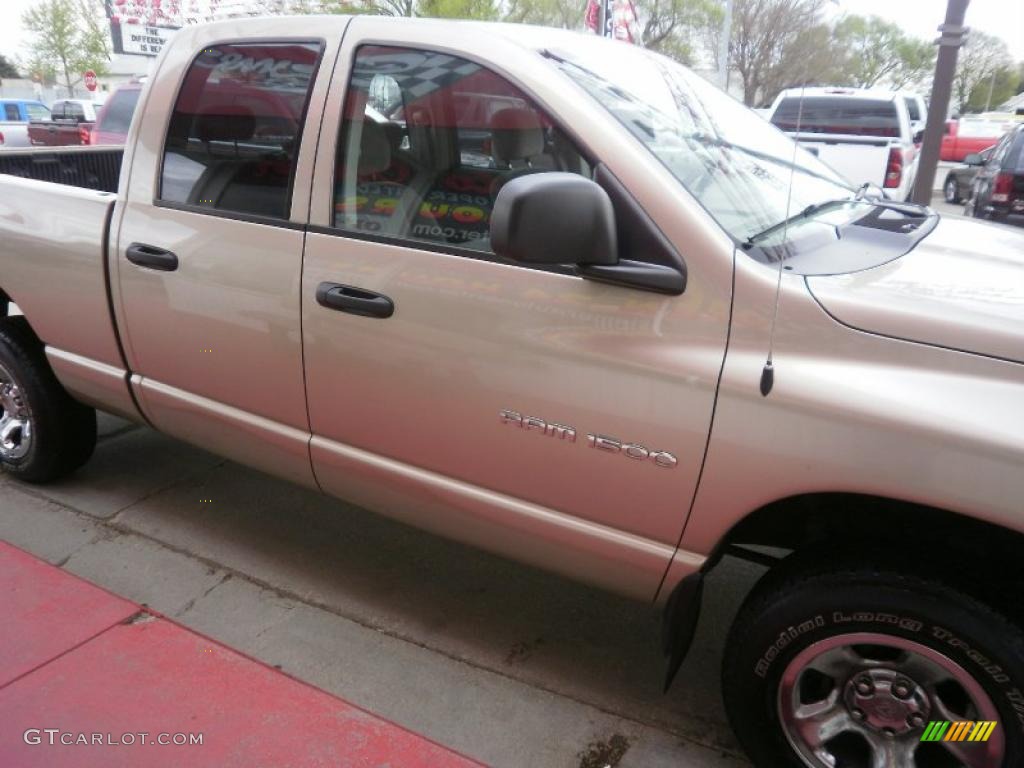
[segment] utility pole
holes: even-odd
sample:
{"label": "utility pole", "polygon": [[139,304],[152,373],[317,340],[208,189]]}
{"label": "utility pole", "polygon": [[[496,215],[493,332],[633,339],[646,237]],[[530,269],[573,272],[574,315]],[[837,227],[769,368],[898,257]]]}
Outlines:
{"label": "utility pole", "polygon": [[921,149],[918,173],[912,198],[915,203],[930,205],[936,172],[957,62],[959,49],[963,44],[968,31],[964,22],[969,0],[948,0],[945,22],[938,28],[942,35],[935,41],[939,47],[934,79],[925,132]]}
{"label": "utility pole", "polygon": [[726,0],[725,4],[723,21],[721,31],[720,43],[718,53],[718,72],[721,88],[728,93],[729,75],[729,46],[731,35],[731,28],[733,4],[733,0]]}

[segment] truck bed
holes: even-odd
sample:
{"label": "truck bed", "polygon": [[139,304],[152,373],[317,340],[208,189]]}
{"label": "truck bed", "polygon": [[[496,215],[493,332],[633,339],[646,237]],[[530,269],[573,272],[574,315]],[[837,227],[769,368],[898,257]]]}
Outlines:
{"label": "truck bed", "polygon": [[49,182],[105,192],[117,192],[123,153],[123,148],[119,147],[69,147],[58,149],[40,149],[6,150],[0,153],[0,174]]}
{"label": "truck bed", "polygon": [[82,131],[88,132],[94,125],[93,121],[60,120],[34,121],[29,122],[28,133],[30,144],[35,147],[78,146],[88,142],[82,142]]}
{"label": "truck bed", "polygon": [[789,135],[832,167],[852,184],[857,185],[869,181],[881,187],[884,183],[889,156],[890,140],[885,138],[871,138],[856,136],[836,136],[824,134],[802,133],[798,135]]}
{"label": "truck bed", "polygon": [[[31,149],[0,152],[0,272],[6,297],[29,319],[36,334],[47,346],[47,355],[66,387],[86,402],[97,381],[122,378],[124,362],[117,343],[109,301],[106,264],[108,231],[115,202],[122,149],[81,147],[58,150]],[[69,356],[86,364],[68,364]]]}

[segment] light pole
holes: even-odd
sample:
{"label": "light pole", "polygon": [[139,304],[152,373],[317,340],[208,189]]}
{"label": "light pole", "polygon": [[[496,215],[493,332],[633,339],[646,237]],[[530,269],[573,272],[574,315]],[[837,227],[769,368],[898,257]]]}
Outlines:
{"label": "light pole", "polygon": [[958,52],[969,30],[963,25],[969,0],[949,0],[944,23],[938,28],[942,36],[936,41],[939,48],[925,132],[921,149],[918,172],[912,198],[914,202],[925,205],[930,204],[937,165],[939,160],[942,136],[948,111],[953,81],[957,64]]}

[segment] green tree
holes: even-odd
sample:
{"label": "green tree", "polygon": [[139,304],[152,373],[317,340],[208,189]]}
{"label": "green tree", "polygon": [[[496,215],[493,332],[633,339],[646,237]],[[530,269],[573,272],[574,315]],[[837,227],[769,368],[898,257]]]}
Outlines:
{"label": "green tree", "polygon": [[419,0],[415,10],[416,16],[452,19],[495,20],[499,18],[500,8],[497,0]]}
{"label": "green tree", "polygon": [[877,17],[846,16],[834,27],[834,48],[842,56],[837,68],[847,84],[863,87],[872,87],[884,84],[898,89],[922,83],[934,68],[935,52],[933,46],[924,41],[907,36],[899,26]]}
{"label": "green tree", "polygon": [[847,84],[859,87],[873,87],[897,68],[899,59],[899,48],[903,38],[902,30],[896,25],[875,16],[867,18],[855,15],[843,18],[836,26],[834,32],[835,48],[843,57],[842,69],[849,79]]}
{"label": "green tree", "polygon": [[965,112],[983,112],[997,107],[1008,100],[1017,93],[1018,77],[1019,72],[1012,66],[1005,66],[993,71],[988,78],[979,81],[972,89],[961,110]]}
{"label": "green tree", "polygon": [[32,38],[30,49],[33,71],[43,76],[54,73],[70,95],[74,95],[76,85],[81,82],[83,72],[90,69],[101,75],[105,72],[110,53],[106,34],[98,14],[99,5],[93,0],[41,0],[23,15],[23,24]]}
{"label": "green tree", "polygon": [[[953,86],[953,99],[960,113],[968,110],[972,95],[980,85],[984,84],[984,91],[986,96],[989,81],[1003,69],[1012,68],[1013,62],[1006,44],[1001,38],[975,30],[971,30],[964,45],[960,51]],[[983,100],[980,108],[984,108]],[[1000,103],[993,100],[993,104]]]}
{"label": "green tree", "polygon": [[509,0],[503,19],[509,22],[533,24],[571,29],[577,29],[582,27],[586,7],[586,3],[575,0]]}
{"label": "green tree", "polygon": [[19,78],[19,73],[15,64],[6,57],[0,54],[0,78]]}
{"label": "green tree", "polygon": [[18,77],[17,71],[17,67],[14,66],[14,62],[1,53],[0,54],[0,78],[14,78]]}

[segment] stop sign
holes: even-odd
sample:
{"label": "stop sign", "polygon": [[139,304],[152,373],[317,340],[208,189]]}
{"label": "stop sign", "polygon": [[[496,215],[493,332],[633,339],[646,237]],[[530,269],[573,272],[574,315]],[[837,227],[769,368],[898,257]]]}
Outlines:
{"label": "stop sign", "polygon": [[83,73],[83,79],[86,89],[91,92],[95,91],[97,87],[97,76],[95,72],[91,70],[88,70]]}

